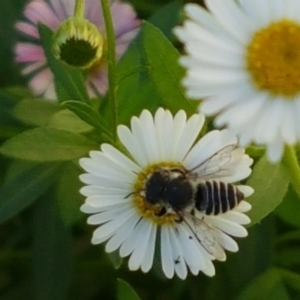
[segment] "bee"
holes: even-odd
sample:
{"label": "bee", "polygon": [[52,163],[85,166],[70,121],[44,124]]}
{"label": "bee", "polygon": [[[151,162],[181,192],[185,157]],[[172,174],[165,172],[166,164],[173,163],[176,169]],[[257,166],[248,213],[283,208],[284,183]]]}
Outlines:
{"label": "bee", "polygon": [[145,188],[145,201],[151,205],[157,205],[161,208],[157,215],[162,216],[171,211],[176,213],[179,218],[179,223],[184,222],[188,227],[192,234],[189,239],[195,238],[209,253],[214,254],[215,233],[218,229],[211,226],[205,222],[204,217],[200,218],[195,215],[199,212],[203,215],[218,215],[226,212],[232,209],[245,198],[243,193],[233,184],[220,181],[217,178],[227,175],[231,175],[234,171],[231,167],[229,162],[234,159],[233,151],[244,151],[237,148],[235,144],[226,146],[222,149],[191,170],[187,170],[184,168],[160,168],[153,172],[147,180]]}

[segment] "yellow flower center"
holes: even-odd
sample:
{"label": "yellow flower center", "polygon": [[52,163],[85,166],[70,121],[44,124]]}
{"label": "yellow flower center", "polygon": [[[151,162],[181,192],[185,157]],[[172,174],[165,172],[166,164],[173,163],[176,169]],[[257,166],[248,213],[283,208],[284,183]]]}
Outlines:
{"label": "yellow flower center", "polygon": [[146,202],[145,195],[145,190],[147,182],[153,173],[161,168],[175,168],[184,170],[182,165],[174,163],[163,162],[147,166],[143,171],[138,174],[137,179],[134,185],[133,202],[139,214],[144,218],[150,219],[151,221],[156,223],[160,225],[173,223],[180,220],[180,218],[177,213],[173,211],[167,212],[161,216],[159,214],[164,207],[162,204],[152,205]]}
{"label": "yellow flower center", "polygon": [[282,20],[282,21],[274,23],[256,33],[248,47],[247,51],[247,68],[251,75],[256,87],[260,89],[268,92],[274,95],[279,95],[288,98],[292,98],[300,93],[300,24],[287,20]]}

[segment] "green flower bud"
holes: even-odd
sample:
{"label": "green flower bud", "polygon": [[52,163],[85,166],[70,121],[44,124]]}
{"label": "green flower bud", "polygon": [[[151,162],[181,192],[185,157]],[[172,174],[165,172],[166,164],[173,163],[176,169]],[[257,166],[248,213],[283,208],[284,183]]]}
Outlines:
{"label": "green flower bud", "polygon": [[95,25],[91,23],[87,20],[82,18],[72,17],[63,22],[56,31],[53,37],[53,53],[55,57],[70,66],[86,69],[97,63],[101,59],[103,52],[103,37]]}

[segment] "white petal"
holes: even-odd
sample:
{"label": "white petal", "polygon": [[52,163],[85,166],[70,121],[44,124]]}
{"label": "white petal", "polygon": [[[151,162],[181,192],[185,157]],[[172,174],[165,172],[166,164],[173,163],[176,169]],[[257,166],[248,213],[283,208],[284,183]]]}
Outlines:
{"label": "white petal", "polygon": [[136,225],[139,220],[140,219],[138,215],[134,215],[126,221],[123,225],[108,242],[106,245],[106,251],[108,252],[112,252],[119,248],[123,243],[130,235],[132,231]]}
{"label": "white petal", "polygon": [[120,229],[123,225],[133,214],[131,210],[128,210],[117,218],[99,227],[94,231],[92,240],[92,244],[97,244],[102,242],[110,238],[116,231]]}
{"label": "white petal", "polygon": [[143,227],[146,221],[141,218],[140,217],[139,221],[130,233],[129,237],[125,240],[120,249],[120,256],[123,257],[127,256],[133,252],[136,247],[138,242],[136,238],[139,234],[140,231],[143,230]]}
{"label": "white petal", "polygon": [[209,216],[209,222],[211,222],[214,226],[218,228],[222,231],[230,235],[238,237],[244,237],[248,235],[247,230],[243,227],[240,225],[230,221],[228,221],[224,219],[217,216]]}
{"label": "white petal", "polygon": [[185,125],[184,129],[178,137],[177,142],[174,148],[173,156],[172,157],[174,161],[182,161],[182,160],[190,149],[192,145],[197,137],[204,123],[205,118],[203,114],[199,114],[201,115],[195,115],[191,116]]}
{"label": "white petal", "polygon": [[248,197],[254,193],[254,189],[252,187],[243,185],[237,185],[236,187],[243,193],[245,197]]}
{"label": "white petal", "polygon": [[207,0],[206,3],[211,12],[213,13],[216,18],[236,39],[242,43],[247,43],[249,35],[253,32],[253,25],[245,14],[240,10],[235,2],[231,0]]}
{"label": "white petal", "polygon": [[162,267],[165,274],[167,278],[173,278],[175,269],[174,270],[174,265],[175,263],[173,259],[172,250],[172,246],[170,240],[170,238],[167,226],[162,226],[161,229],[161,257]]}
{"label": "white petal", "polygon": [[152,227],[150,222],[145,220],[141,220],[141,226],[138,233],[136,237],[136,246],[131,255],[129,259],[128,264],[130,270],[135,270],[139,269],[141,265],[144,260],[145,254],[146,254],[147,246],[153,246],[148,244],[151,232]]}
{"label": "white petal", "polygon": [[142,262],[141,266],[141,270],[146,273],[147,272],[151,269],[153,262],[155,249],[156,237],[157,229],[157,225],[155,224],[151,224],[151,230],[148,242],[148,247],[147,245],[146,251],[143,262]]}
{"label": "white petal", "polygon": [[137,140],[137,139],[127,127],[123,125],[119,125],[117,129],[119,138],[123,144],[132,156],[137,163],[142,167],[146,167],[148,162],[143,151],[143,148],[141,144],[141,141]]}
{"label": "white petal", "polygon": [[137,173],[138,172],[142,169],[126,156],[118,150],[112,146],[108,144],[102,144],[101,147],[102,152],[104,153],[106,157],[113,161],[117,164],[127,169]]}
{"label": "white petal", "polygon": [[243,200],[232,210],[234,210],[240,212],[246,212],[250,210],[251,210],[252,207],[251,204]]}

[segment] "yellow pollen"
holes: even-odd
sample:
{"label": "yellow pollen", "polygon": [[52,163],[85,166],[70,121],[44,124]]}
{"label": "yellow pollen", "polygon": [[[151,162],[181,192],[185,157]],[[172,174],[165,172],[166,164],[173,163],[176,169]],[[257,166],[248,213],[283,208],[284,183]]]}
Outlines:
{"label": "yellow pollen", "polygon": [[182,165],[174,163],[163,162],[161,163],[154,164],[145,168],[142,172],[138,174],[137,179],[134,185],[133,202],[136,208],[138,213],[143,217],[149,219],[153,222],[159,225],[174,223],[174,222],[179,221],[179,216],[174,212],[169,212],[162,216],[157,216],[163,207],[162,205],[152,205],[146,202],[144,195],[144,193],[147,181],[151,175],[157,170],[161,168],[176,168],[183,169]]}
{"label": "yellow pollen", "polygon": [[288,98],[292,98],[300,93],[300,24],[288,20],[284,20],[279,22],[273,23],[269,26],[257,32],[248,46],[247,53],[247,68],[252,77],[255,86],[260,89],[268,92],[274,95],[279,95]]}

